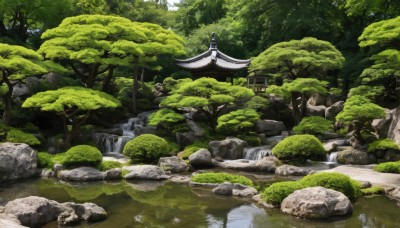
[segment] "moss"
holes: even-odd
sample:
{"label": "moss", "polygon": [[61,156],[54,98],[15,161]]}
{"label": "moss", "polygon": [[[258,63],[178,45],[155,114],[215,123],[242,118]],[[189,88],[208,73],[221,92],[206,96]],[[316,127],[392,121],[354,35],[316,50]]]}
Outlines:
{"label": "moss", "polygon": [[27,133],[24,132],[20,130],[12,128],[7,133],[7,138],[6,140],[13,143],[25,143],[31,146],[38,145],[42,144],[41,143],[34,135]]}
{"label": "moss", "polygon": [[249,144],[247,145],[254,146],[260,146],[261,144],[261,140],[259,136],[255,135],[241,135],[243,136],[239,136],[237,137],[247,142]]}
{"label": "moss", "polygon": [[169,138],[164,138],[168,145],[168,149],[169,147],[168,151],[171,153],[175,153],[174,154],[180,151],[179,145],[176,142]]}
{"label": "moss", "polygon": [[325,159],[326,155],[325,149],[322,144],[315,136],[309,135],[293,135],[295,136],[290,136],[279,142],[273,149],[273,153],[278,159],[292,162],[297,163],[304,163],[308,159],[316,160],[320,160]]}
{"label": "moss", "polygon": [[98,164],[96,168],[100,170],[101,171],[105,171],[115,168],[120,168],[124,165],[119,162],[115,161],[102,161],[102,162]]}
{"label": "moss", "polygon": [[169,155],[169,146],[165,139],[159,137],[155,135],[149,134],[143,134],[131,140],[126,144],[124,148],[123,153],[131,158],[132,162],[138,163],[142,162],[147,163],[153,163],[157,162],[160,157]]}
{"label": "moss", "polygon": [[378,172],[389,173],[400,173],[400,162],[398,161],[396,162],[389,162],[381,163],[374,167],[374,170]]}
{"label": "moss", "polygon": [[240,175],[236,175],[227,173],[223,173],[207,172],[208,173],[203,173],[192,176],[191,180],[194,182],[201,183],[221,183],[225,182],[236,183],[245,185],[249,186],[253,186],[253,182],[251,180],[244,176]]}
{"label": "moss", "polygon": [[124,178],[129,172],[130,174],[130,171],[126,169],[122,169],[121,174],[121,176]]}
{"label": "moss", "polygon": [[289,195],[293,193],[295,191],[304,188],[300,182],[296,181],[285,181],[283,182],[278,182],[273,184],[268,187],[262,192],[261,197],[264,201],[268,203],[276,206],[280,205],[283,200]]}
{"label": "moss", "polygon": [[71,148],[66,152],[63,155],[63,157],[61,161],[63,165],[69,166],[73,166],[90,165],[94,166],[98,164],[102,161],[102,155],[100,151],[95,147],[87,145],[79,145]]}
{"label": "moss", "polygon": [[189,156],[194,153],[201,149],[207,149],[209,148],[208,143],[208,141],[196,141],[191,145],[189,145],[184,148],[183,153],[182,153],[178,156],[183,159],[188,159]]}
{"label": "moss", "polygon": [[381,194],[383,194],[385,192],[383,188],[379,186],[374,186],[369,188],[363,189],[361,189],[362,194],[365,195]]}
{"label": "moss", "polygon": [[387,149],[399,150],[399,145],[396,144],[393,140],[387,139],[383,139],[381,140],[377,140],[373,142],[368,145],[368,152],[375,152],[379,150],[389,150]]}
{"label": "moss", "polygon": [[327,132],[333,132],[333,123],[330,121],[322,117],[317,116],[313,116],[311,117],[307,117],[303,118],[301,122],[296,126],[293,129],[294,133],[297,134],[308,134],[317,135],[315,136],[321,135]]}
{"label": "moss", "polygon": [[53,155],[46,152],[39,152],[37,155],[37,164],[39,168],[46,168],[53,169],[54,165],[55,164],[53,160],[54,156]]}

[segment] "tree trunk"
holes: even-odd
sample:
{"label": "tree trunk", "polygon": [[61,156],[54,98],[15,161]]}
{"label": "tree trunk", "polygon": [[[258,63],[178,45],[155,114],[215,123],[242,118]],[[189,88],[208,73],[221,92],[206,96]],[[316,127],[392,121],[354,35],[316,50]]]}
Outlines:
{"label": "tree trunk", "polygon": [[363,127],[363,124],[359,122],[355,122],[357,123],[354,123],[354,134],[353,134],[355,138],[359,141],[361,145],[364,145],[365,143],[365,141],[362,136],[361,131]]}
{"label": "tree trunk", "polygon": [[3,123],[7,125],[11,123],[10,122],[12,117],[12,100],[13,86],[9,80],[6,77],[3,79],[8,88],[8,92],[7,93],[3,95],[4,103],[4,110],[2,118]]}
{"label": "tree trunk", "polygon": [[142,66],[142,70],[141,75],[140,82],[143,83],[145,75],[145,68],[146,67]]}
{"label": "tree trunk", "polygon": [[[79,131],[81,127],[86,121],[89,117],[91,113],[90,109],[83,118],[83,119],[79,121],[75,120],[74,121],[72,124],[72,128],[71,131],[68,131],[68,128],[66,128],[67,132],[66,137],[66,145],[68,149],[72,144],[73,141],[79,133]],[[67,127],[66,124],[65,126]]]}
{"label": "tree trunk", "polygon": [[138,83],[138,60],[135,60],[134,63],[134,78],[133,83],[132,100],[132,112],[135,114],[137,114],[137,99]]}
{"label": "tree trunk", "polygon": [[299,108],[297,102],[297,98],[296,94],[292,92],[291,96],[293,112],[294,118],[295,120],[295,124],[298,124],[300,122],[301,118],[301,116]]}
{"label": "tree trunk", "polygon": [[104,92],[111,93],[111,91],[110,84],[113,77],[114,67],[115,69],[115,67],[111,65],[110,64],[108,73],[107,75],[104,79],[102,83],[102,91]]}
{"label": "tree trunk", "polygon": [[306,97],[304,93],[301,94],[302,99],[301,104],[301,113],[300,120],[306,116],[307,114],[307,101]]}
{"label": "tree trunk", "polygon": [[99,64],[94,64],[94,65],[85,83],[86,88],[93,88],[94,86],[95,79],[97,78],[98,74],[98,70],[100,66]]}

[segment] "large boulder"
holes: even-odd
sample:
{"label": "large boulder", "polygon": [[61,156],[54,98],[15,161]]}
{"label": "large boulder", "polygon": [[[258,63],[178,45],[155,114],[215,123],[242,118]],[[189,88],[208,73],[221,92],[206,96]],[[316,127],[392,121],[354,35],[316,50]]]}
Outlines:
{"label": "large boulder", "polygon": [[278,167],[277,167],[275,171],[275,174],[283,176],[290,176],[288,175],[297,176],[304,176],[308,175],[309,171],[309,170],[304,169],[300,167],[289,165],[283,165]]}
{"label": "large boulder", "polygon": [[0,213],[0,227],[9,228],[27,228],[27,226],[22,226],[20,222],[15,215],[12,214]]}
{"label": "large boulder", "polygon": [[310,219],[325,219],[334,216],[344,216],[348,215],[352,213],[352,205],[349,199],[342,193],[334,190],[328,189],[321,187],[311,187],[299,190],[298,190],[286,197],[281,204],[281,210],[285,213],[287,213],[298,217]]}
{"label": "large boulder", "polygon": [[26,144],[2,143],[0,145],[0,182],[16,181],[17,180],[29,178],[36,175],[37,171],[37,155],[36,151]]}
{"label": "large boulder", "polygon": [[196,137],[202,137],[204,135],[205,131],[205,130],[194,121],[188,118],[186,118],[186,123],[189,129],[193,132]]}
{"label": "large boulder", "polygon": [[182,159],[177,157],[178,156],[175,156],[171,157],[163,157],[159,159],[159,163],[158,164],[162,170],[163,169],[165,171],[169,171],[173,173],[179,173],[187,171],[189,168],[189,167],[186,162]]}
{"label": "large boulder", "polygon": [[216,166],[222,168],[237,170],[247,171],[264,172],[275,172],[276,169],[280,162],[276,157],[272,156],[268,156],[256,161],[251,161],[243,159],[236,160],[232,161],[220,162],[215,163]]}
{"label": "large boulder", "polygon": [[105,210],[97,205],[93,203],[88,203],[78,204],[71,202],[67,202],[62,204],[62,205],[73,209],[74,213],[79,217],[77,218],[90,222],[96,222],[104,220],[107,218],[107,214]]}
{"label": "large boulder", "polygon": [[197,151],[189,156],[188,158],[191,165],[196,168],[200,167],[209,167],[213,165],[212,162],[212,157],[210,151],[206,149],[201,149]]}
{"label": "large boulder", "polygon": [[271,136],[281,135],[282,131],[285,131],[286,129],[285,125],[281,121],[271,120],[263,119],[265,120],[258,120],[256,123],[256,128],[258,133],[261,134],[265,134],[266,137]]}
{"label": "large boulder", "polygon": [[225,159],[239,159],[243,157],[243,151],[246,146],[247,148],[247,142],[238,138],[232,137],[228,137],[224,140],[220,141],[213,141],[209,142],[209,146],[211,154],[215,157],[219,157]]}
{"label": "large boulder", "polygon": [[217,187],[212,190],[215,193],[213,194],[222,195],[232,195],[234,186],[234,184],[229,182],[226,182],[219,184]]}
{"label": "large boulder", "polygon": [[105,177],[104,173],[92,167],[81,167],[71,170],[63,170],[58,173],[58,178],[63,179],[61,180],[78,181],[92,181],[103,180]]}
{"label": "large boulder", "polygon": [[335,120],[336,115],[343,110],[344,106],[344,101],[338,101],[329,107],[325,109],[325,113],[324,115],[326,119],[331,120]]}
{"label": "large boulder", "polygon": [[337,153],[337,162],[341,164],[346,164],[361,165],[365,165],[370,163],[370,161],[369,154],[365,151],[360,150],[349,147],[349,148],[346,149]]}
{"label": "large boulder", "polygon": [[196,141],[197,137],[196,137],[194,132],[188,131],[190,132],[177,132],[176,135],[176,139],[178,144],[180,148],[183,148],[194,143]]}
{"label": "large boulder", "polygon": [[388,132],[387,136],[388,138],[393,140],[398,144],[400,144],[400,107],[398,107],[390,112],[392,119],[390,123]]}
{"label": "large boulder", "polygon": [[385,190],[386,195],[391,199],[397,201],[397,205],[400,206],[400,187],[395,187],[397,188],[389,188]]}
{"label": "large boulder", "polygon": [[125,175],[125,179],[133,179],[154,180],[158,180],[167,179],[169,178],[161,168],[157,166],[153,165],[136,165],[134,166],[127,166],[123,167],[123,170],[125,170],[129,171],[129,173]]}
{"label": "large boulder", "polygon": [[315,106],[311,105],[307,105],[307,113],[311,116],[320,116],[324,117],[325,115],[325,113],[326,107],[322,105]]}

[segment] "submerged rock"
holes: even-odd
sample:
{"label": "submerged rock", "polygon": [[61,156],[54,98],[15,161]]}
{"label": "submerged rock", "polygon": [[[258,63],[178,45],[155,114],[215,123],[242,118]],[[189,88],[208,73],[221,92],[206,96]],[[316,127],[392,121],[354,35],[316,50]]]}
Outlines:
{"label": "submerged rock", "polygon": [[157,180],[168,179],[169,178],[161,168],[157,166],[151,165],[137,165],[135,166],[129,166],[123,167],[123,170],[127,170],[130,172],[129,173],[125,175],[125,179],[136,179],[153,180]]}
{"label": "submerged rock", "polygon": [[228,137],[224,140],[220,141],[213,141],[209,142],[209,147],[211,154],[215,157],[220,157],[224,159],[238,159],[243,158],[243,151],[246,146],[247,148],[247,142],[238,138],[232,137]]}
{"label": "submerged rock", "polygon": [[2,182],[17,181],[15,180],[26,179],[35,176],[37,172],[37,155],[36,151],[26,144],[22,144],[12,143],[6,142],[8,143],[0,143],[0,183]]}
{"label": "submerged rock", "polygon": [[334,216],[343,216],[348,215],[352,213],[352,205],[349,199],[342,193],[334,190],[328,189],[321,187],[311,187],[298,190],[291,194],[282,201],[281,206],[281,210],[285,213],[287,213],[298,217],[310,219],[325,219]]}
{"label": "submerged rock", "polygon": [[169,171],[173,173],[179,173],[187,171],[189,168],[188,164],[182,159],[177,157],[178,156],[175,156],[171,157],[164,157],[160,158],[158,165],[165,171]]}
{"label": "submerged rock", "polygon": [[289,176],[287,175],[298,176],[305,176],[309,174],[309,170],[304,169],[300,167],[289,165],[284,165],[277,167],[275,171],[275,174],[283,176]]}
{"label": "submerged rock", "polygon": [[212,161],[212,157],[210,151],[206,149],[201,149],[197,151],[189,156],[188,158],[191,165],[196,168],[201,167],[209,167],[213,165]]}

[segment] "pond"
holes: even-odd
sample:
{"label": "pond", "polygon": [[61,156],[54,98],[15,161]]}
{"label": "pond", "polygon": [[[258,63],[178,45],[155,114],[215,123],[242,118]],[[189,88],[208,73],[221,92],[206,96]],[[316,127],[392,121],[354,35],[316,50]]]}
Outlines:
{"label": "pond", "polygon": [[[240,228],[249,227],[360,227],[396,227],[400,222],[399,209],[395,202],[390,200],[383,196],[365,197],[359,199],[353,204],[354,210],[352,216],[344,219],[325,222],[317,221],[305,221],[282,213],[277,209],[264,209],[248,199],[244,199],[232,197],[216,196],[209,189],[189,186],[184,184],[177,184],[169,182],[152,182],[146,181],[134,182],[122,181],[114,182],[68,183],[53,179],[35,179],[12,184],[0,185],[0,205],[4,205],[7,201],[32,195],[41,196],[60,202],[72,201],[77,202],[93,202],[103,207],[108,213],[108,219],[102,222],[89,224],[83,223],[77,227],[103,228],[116,227],[120,228],[131,227],[236,227]],[[57,227],[57,222],[45,225],[46,228]]]}

